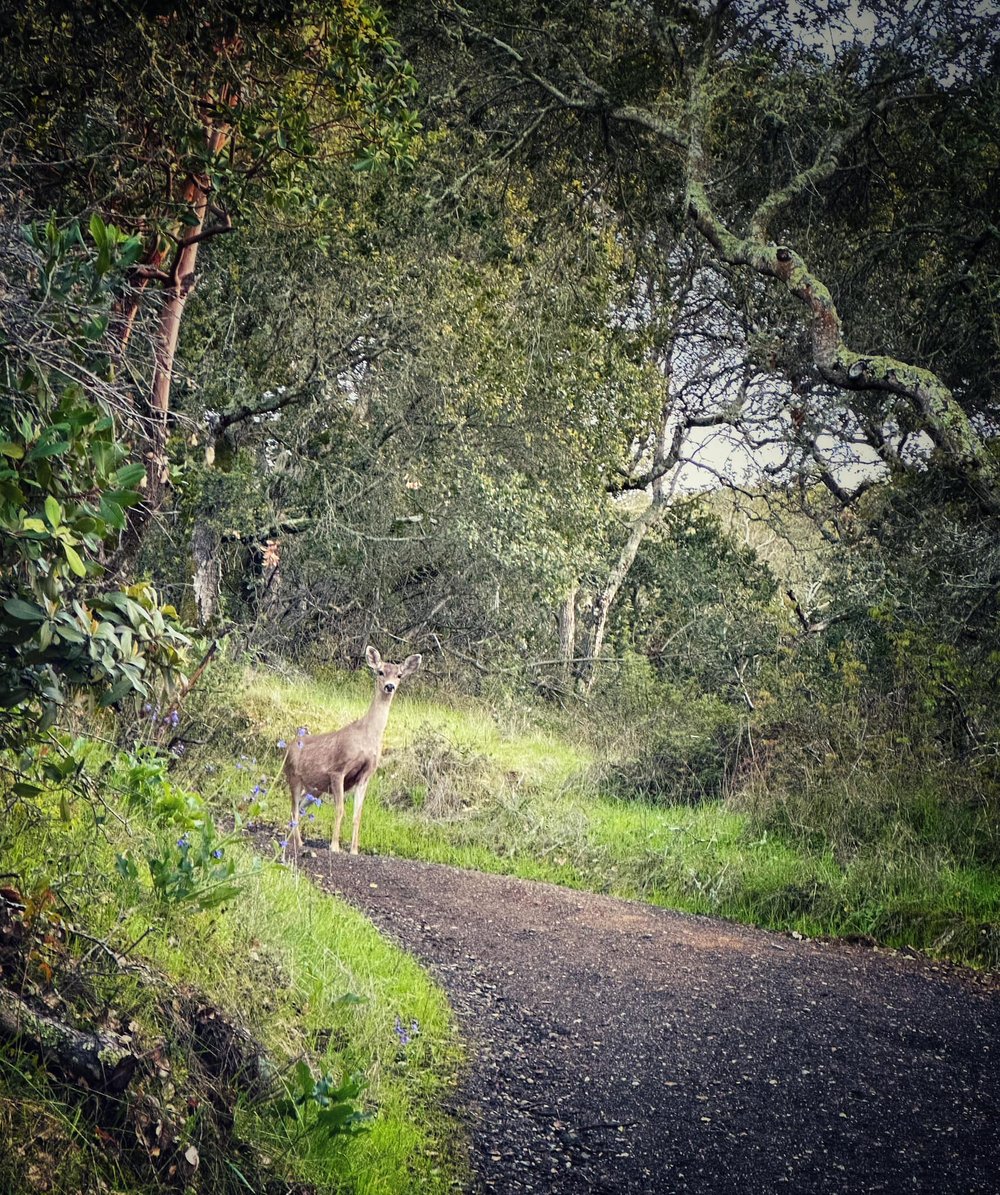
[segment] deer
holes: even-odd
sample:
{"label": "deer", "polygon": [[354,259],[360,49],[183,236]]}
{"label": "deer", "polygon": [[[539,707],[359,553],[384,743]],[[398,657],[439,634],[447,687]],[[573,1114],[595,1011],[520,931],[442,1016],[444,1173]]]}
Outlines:
{"label": "deer", "polygon": [[332,796],[335,804],[335,817],[330,852],[339,852],[341,827],[345,808],[345,794],[354,791],[351,855],[358,855],[360,826],[367,787],[380,762],[384,737],[392,701],[400,683],[419,669],[421,654],[409,655],[401,665],[383,661],[378,651],[370,644],[366,650],[366,662],[375,674],[375,693],[367,712],[360,718],[336,731],[317,735],[301,735],[288,748],[283,768],[291,797],[291,830],[287,841],[293,852],[303,848],[300,826],[303,797]]}

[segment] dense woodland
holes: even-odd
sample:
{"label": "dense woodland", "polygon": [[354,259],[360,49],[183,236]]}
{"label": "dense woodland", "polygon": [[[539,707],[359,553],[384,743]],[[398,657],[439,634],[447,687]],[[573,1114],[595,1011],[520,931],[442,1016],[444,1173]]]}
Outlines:
{"label": "dense woodland", "polygon": [[[163,1184],[208,1191],[252,1190],[367,1189],[362,1085],[374,1048],[349,1000],[327,1015],[350,1017],[351,1045],[283,1040],[285,1021],[240,1023],[248,995],[193,958],[249,948],[227,912],[284,900],[237,840],[245,820],[280,824],[273,742],[297,717],[266,712],[253,687],[279,676],[292,695],[346,685],[372,642],[390,659],[423,653],[419,692],[517,734],[539,726],[588,752],[542,799],[525,780],[505,804],[488,803],[511,769],[461,745],[459,730],[415,731],[380,792],[412,836],[384,843],[403,853],[502,840],[519,799],[538,810],[539,849],[502,867],[576,866],[571,882],[614,891],[609,858],[565,845],[567,801],[734,819],[727,866],[679,864],[619,845],[620,890],[781,927],[858,935],[993,968],[1000,958],[1000,454],[1000,152],[1000,16],[975,0],[423,1],[79,4],[30,0],[0,16],[0,525],[0,985],[0,1136],[19,1140],[24,1106],[43,1110],[49,1163],[11,1149],[0,1160],[2,1190],[147,1190]],[[292,1088],[232,1113],[284,1048],[300,1060]],[[174,1079],[136,1060],[130,1038],[173,1042]],[[92,1069],[82,1105],[72,1057],[105,1037],[114,1062]],[[54,1072],[37,1066],[38,1041],[68,1033]],[[70,1127],[81,1113],[116,1147],[81,1144]],[[194,1129],[177,1090],[215,1110]],[[262,772],[248,806],[235,795],[260,755]],[[766,853],[770,872],[746,864],[750,848]],[[448,821],[466,803],[479,820]]]}

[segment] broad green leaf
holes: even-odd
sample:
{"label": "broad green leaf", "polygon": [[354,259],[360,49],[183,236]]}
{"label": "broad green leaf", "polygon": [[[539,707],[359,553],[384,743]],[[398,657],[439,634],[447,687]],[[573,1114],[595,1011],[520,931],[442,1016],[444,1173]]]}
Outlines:
{"label": "broad green leaf", "polygon": [[137,462],[133,462],[119,468],[115,475],[116,486],[123,490],[131,490],[142,481],[146,475],[144,466]]}
{"label": "broad green leaf", "polygon": [[3,604],[3,609],[12,617],[21,621],[44,622],[46,618],[45,612],[36,605],[27,602],[19,598],[9,598]]}
{"label": "broad green leaf", "polygon": [[87,573],[86,566],[76,550],[67,543],[63,543],[63,550],[70,567],[75,574],[80,577],[85,577]]}
{"label": "broad green leaf", "polygon": [[60,440],[60,441],[41,443],[37,444],[28,455],[27,460],[32,461],[44,459],[62,455],[70,449],[71,443],[67,440]]}
{"label": "broad green leaf", "polygon": [[122,700],[132,693],[134,687],[132,683],[127,677],[120,680],[115,684],[105,693],[102,696],[99,703],[100,707],[106,708]]}

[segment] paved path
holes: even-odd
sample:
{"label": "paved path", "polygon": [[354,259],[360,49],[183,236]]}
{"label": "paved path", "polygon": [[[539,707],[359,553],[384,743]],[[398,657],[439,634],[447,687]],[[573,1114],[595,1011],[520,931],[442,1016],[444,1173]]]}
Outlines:
{"label": "paved path", "polygon": [[1000,1190],[1000,994],[989,980],[900,955],[798,940],[712,920],[550,886],[398,859],[333,857],[322,849],[302,864],[327,889],[339,893],[430,968],[447,991],[471,1047],[472,1062],[459,1099],[469,1118],[479,1190],[534,1193],[665,1192],[727,1193],[812,1192],[962,1195]]}

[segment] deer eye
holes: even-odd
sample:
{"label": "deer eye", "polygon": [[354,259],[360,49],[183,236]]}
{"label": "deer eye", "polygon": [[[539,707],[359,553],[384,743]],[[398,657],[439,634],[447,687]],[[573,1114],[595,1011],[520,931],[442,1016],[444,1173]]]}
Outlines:
{"label": "deer eye", "polygon": [[378,674],[380,676],[384,676],[384,670],[379,669]]}

